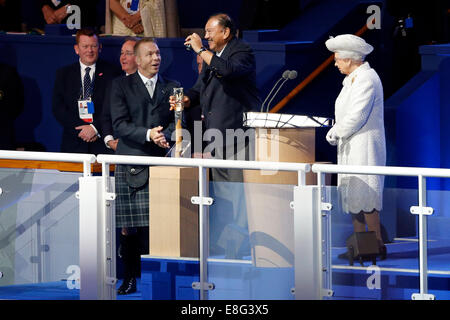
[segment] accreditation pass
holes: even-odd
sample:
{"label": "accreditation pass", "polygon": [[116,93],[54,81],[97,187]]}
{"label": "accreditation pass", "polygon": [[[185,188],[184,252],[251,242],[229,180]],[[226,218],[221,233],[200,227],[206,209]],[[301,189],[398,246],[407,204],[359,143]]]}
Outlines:
{"label": "accreditation pass", "polygon": [[94,106],[93,102],[89,99],[87,100],[79,100],[78,103],[78,107],[79,115],[80,119],[81,119],[86,122],[91,123],[93,122]]}

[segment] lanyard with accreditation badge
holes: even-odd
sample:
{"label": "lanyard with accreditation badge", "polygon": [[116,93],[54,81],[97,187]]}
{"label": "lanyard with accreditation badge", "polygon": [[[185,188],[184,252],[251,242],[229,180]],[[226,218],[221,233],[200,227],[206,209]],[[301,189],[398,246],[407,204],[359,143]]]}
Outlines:
{"label": "lanyard with accreditation badge", "polygon": [[84,95],[84,91],[82,86],[80,94],[80,97],[78,101],[78,106],[79,116],[82,121],[89,123],[93,123],[93,115],[95,111],[94,104],[91,97],[85,98]]}
{"label": "lanyard with accreditation badge", "polygon": [[92,98],[89,98],[85,100],[78,100],[79,116],[83,121],[89,123],[93,123],[94,105],[94,104],[91,99]]}

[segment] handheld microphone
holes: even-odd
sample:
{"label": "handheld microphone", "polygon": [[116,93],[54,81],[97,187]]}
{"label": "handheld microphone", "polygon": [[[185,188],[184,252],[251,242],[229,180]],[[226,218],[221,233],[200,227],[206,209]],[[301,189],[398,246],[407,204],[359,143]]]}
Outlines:
{"label": "handheld microphone", "polygon": [[285,80],[289,78],[290,72],[289,70],[285,70],[283,73],[281,78],[279,79],[278,80],[272,88],[271,90],[262,104],[260,111],[261,112],[265,111],[264,110],[264,106],[267,101],[272,93],[274,89],[275,89],[279,82],[285,79]]}
{"label": "handheld microphone", "polygon": [[[267,105],[266,110],[267,113],[269,111],[269,107],[273,100],[280,90],[283,85],[289,80],[292,80],[296,78],[298,74],[296,70],[289,71],[288,69],[287,77],[285,78],[284,79],[283,83],[280,85],[275,93],[272,97],[272,98]],[[284,76],[284,73],[283,74]]]}

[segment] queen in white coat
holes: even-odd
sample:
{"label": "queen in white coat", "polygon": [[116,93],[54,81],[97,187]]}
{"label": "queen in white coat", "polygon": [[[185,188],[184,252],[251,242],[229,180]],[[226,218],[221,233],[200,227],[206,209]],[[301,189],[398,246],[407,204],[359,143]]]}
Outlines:
{"label": "queen in white coat", "polygon": [[[375,70],[371,68],[368,62],[364,62],[365,56],[372,52],[373,47],[361,38],[353,35],[346,34],[329,39],[326,43],[327,48],[335,54],[335,66],[346,76],[343,82],[343,87],[335,103],[335,125],[328,131],[327,140],[331,145],[338,145],[338,165],[361,165],[384,166],[386,162],[386,154],[384,120],[383,88],[379,77]],[[383,259],[386,254],[386,249],[383,243],[380,230],[379,212],[382,208],[384,176],[366,175],[353,175],[341,174],[338,178],[338,187],[344,211],[352,213],[352,219],[355,233],[366,231],[366,223],[369,231],[375,231]]]}

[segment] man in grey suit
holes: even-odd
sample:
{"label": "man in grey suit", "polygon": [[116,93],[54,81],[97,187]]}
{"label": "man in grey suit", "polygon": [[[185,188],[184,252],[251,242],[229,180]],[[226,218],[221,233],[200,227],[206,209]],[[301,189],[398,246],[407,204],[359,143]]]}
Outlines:
{"label": "man in grey suit", "polygon": [[[161,61],[161,56],[158,46],[154,40],[146,38],[137,42],[134,48],[139,71],[126,77],[117,78],[113,82],[111,92],[111,114],[114,131],[119,139],[115,154],[124,155],[153,156],[165,156],[169,146],[168,142],[174,129],[174,114],[169,109],[169,97],[174,87],[178,87],[179,83],[168,80],[158,74]],[[123,285],[118,289],[118,294],[128,294],[136,291],[136,277],[140,277],[140,254],[148,252],[149,200],[149,166],[118,165],[115,171],[116,201],[116,228],[127,228],[129,240],[125,251],[134,256],[134,263],[127,265],[124,271],[125,275]]]}

